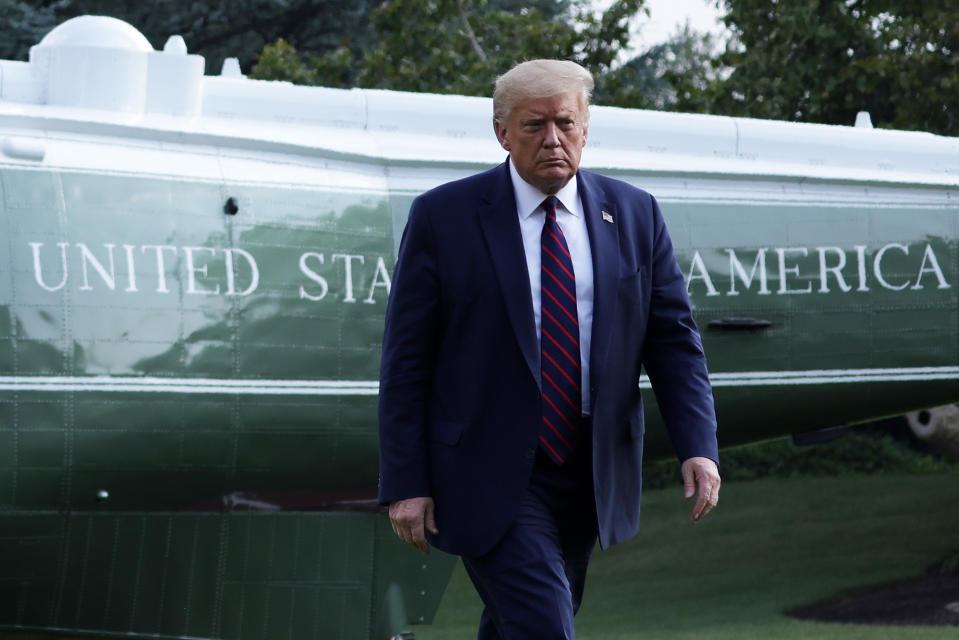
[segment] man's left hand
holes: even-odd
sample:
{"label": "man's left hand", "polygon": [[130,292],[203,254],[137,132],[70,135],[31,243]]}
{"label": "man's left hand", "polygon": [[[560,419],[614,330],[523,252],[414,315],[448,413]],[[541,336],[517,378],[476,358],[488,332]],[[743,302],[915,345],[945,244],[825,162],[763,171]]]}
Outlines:
{"label": "man's left hand", "polygon": [[681,469],[684,485],[686,499],[690,499],[695,495],[698,487],[698,498],[693,508],[690,521],[695,524],[717,505],[721,481],[717,465],[712,459],[701,457],[694,457],[683,461]]}

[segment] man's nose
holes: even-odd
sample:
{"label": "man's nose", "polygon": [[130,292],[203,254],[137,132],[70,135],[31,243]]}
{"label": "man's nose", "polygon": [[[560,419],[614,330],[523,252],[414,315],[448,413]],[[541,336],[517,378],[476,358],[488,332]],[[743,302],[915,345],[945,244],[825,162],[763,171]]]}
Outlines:
{"label": "man's nose", "polygon": [[543,147],[552,148],[559,146],[560,142],[559,140],[558,129],[555,123],[547,122],[545,127],[544,134]]}

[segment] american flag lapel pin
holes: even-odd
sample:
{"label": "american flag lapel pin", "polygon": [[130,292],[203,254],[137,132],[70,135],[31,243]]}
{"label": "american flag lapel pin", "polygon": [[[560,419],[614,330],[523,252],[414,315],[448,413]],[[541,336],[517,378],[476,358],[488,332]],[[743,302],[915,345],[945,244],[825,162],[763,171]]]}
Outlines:
{"label": "american flag lapel pin", "polygon": [[608,223],[612,223],[614,222],[613,218],[611,214],[604,210],[602,212],[602,217],[604,221]]}

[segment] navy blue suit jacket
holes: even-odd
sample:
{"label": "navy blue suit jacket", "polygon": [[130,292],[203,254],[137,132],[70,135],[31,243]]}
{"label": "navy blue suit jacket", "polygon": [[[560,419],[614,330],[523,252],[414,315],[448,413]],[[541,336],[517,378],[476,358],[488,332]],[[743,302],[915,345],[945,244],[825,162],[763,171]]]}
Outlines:
{"label": "navy blue suit jacket", "polygon": [[[529,481],[541,423],[540,347],[535,329],[528,273],[508,165],[504,164],[483,173],[437,187],[413,201],[394,273],[383,342],[379,403],[380,469],[380,503],[418,496],[434,497],[439,534],[430,538],[435,547],[468,557],[483,554],[499,540],[510,524]],[[650,194],[625,183],[582,170],[577,175],[594,265],[594,313],[590,359],[593,471],[599,538],[603,548],[629,538],[638,530],[644,424],[638,380],[644,365],[679,459],[702,456],[718,460],[714,406],[700,337],[693,321],[684,282],[659,207]]]}

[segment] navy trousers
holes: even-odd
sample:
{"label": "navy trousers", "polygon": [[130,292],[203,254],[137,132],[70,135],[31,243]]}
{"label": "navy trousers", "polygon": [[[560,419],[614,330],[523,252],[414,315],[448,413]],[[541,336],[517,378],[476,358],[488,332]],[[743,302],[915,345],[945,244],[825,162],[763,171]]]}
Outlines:
{"label": "navy trousers", "polygon": [[575,637],[573,618],[582,602],[588,563],[597,535],[589,438],[585,437],[571,458],[560,467],[541,452],[537,454],[532,479],[513,524],[501,541],[482,557],[462,558],[467,571],[484,604],[478,632],[478,640],[571,640]]}

